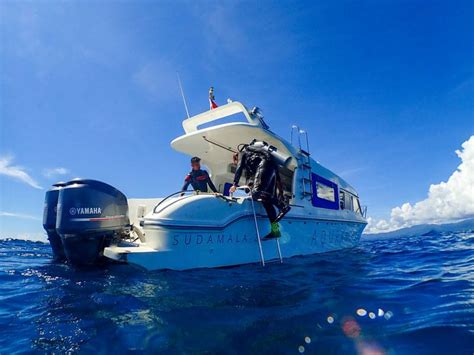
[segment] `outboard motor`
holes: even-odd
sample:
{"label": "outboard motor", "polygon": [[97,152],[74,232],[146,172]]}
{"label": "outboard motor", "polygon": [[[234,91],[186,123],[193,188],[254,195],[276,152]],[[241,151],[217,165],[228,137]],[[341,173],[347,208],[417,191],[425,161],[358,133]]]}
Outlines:
{"label": "outboard motor", "polygon": [[128,204],[125,195],[110,185],[96,180],[84,179],[74,179],[66,184],[64,188],[60,190],[59,197],[56,230],[61,238],[67,260],[71,263],[77,265],[91,265],[101,260],[103,256],[103,251],[114,238],[121,238],[130,234],[130,223],[128,213]]}
{"label": "outboard motor", "polygon": [[44,211],[43,216],[43,226],[47,233],[50,244],[52,249],[53,255],[54,260],[59,261],[64,261],[66,258],[60,236],[58,234],[56,231],[56,226],[57,208],[59,193],[62,188],[66,185],[64,182],[59,182],[54,184],[52,188],[46,192],[45,199]]}

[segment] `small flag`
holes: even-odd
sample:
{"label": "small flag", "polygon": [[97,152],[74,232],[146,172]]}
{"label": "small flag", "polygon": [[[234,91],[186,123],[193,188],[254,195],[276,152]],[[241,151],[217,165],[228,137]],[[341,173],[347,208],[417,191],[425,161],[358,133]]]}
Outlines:
{"label": "small flag", "polygon": [[217,108],[218,106],[215,101],[214,92],[214,88],[212,87],[210,87],[209,92],[209,100],[210,110]]}

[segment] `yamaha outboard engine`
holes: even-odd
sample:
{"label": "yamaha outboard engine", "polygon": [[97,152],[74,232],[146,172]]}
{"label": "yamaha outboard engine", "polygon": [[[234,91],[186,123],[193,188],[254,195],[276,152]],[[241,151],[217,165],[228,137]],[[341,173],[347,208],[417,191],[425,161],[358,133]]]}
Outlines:
{"label": "yamaha outboard engine", "polygon": [[64,182],[59,182],[54,184],[52,188],[46,192],[43,219],[43,226],[47,233],[48,237],[52,250],[53,254],[53,258],[57,261],[64,261],[66,258],[60,236],[58,234],[56,231],[56,224],[57,208],[59,193],[62,188],[66,185]]}
{"label": "yamaha outboard engine", "polygon": [[100,181],[85,179],[74,179],[66,184],[64,188],[60,190],[59,197],[56,229],[61,238],[67,260],[71,263],[77,265],[91,265],[101,260],[103,256],[103,251],[114,238],[121,238],[127,236],[130,231],[130,224],[128,214],[128,204],[125,195],[113,187]]}

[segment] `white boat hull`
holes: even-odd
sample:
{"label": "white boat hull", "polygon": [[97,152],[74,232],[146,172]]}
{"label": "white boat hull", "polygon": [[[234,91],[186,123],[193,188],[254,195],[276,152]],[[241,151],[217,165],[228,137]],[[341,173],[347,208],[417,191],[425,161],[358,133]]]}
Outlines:
{"label": "white boat hull", "polygon": [[[104,255],[112,259],[129,263],[150,270],[166,269],[183,270],[197,268],[207,268],[222,267],[252,263],[261,263],[261,258],[252,214],[241,218],[223,229],[206,229],[194,230],[182,228],[173,229],[160,227],[147,230],[147,243],[134,246],[113,246],[105,249]],[[366,223],[289,217],[280,222],[282,235],[279,239],[282,258],[326,252],[346,248],[354,247],[358,242]],[[276,239],[262,241],[263,256],[265,262],[279,259]],[[270,230],[268,221],[263,217],[258,217],[260,235],[265,236]]]}

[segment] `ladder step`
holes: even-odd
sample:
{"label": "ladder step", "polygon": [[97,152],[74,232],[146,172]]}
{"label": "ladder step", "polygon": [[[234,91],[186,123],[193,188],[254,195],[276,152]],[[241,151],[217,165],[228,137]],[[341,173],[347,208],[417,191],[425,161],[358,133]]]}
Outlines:
{"label": "ladder step", "polygon": [[300,165],[304,168],[311,169],[311,165],[308,163],[303,163]]}
{"label": "ladder step", "polygon": [[310,191],[303,191],[303,195],[312,195],[312,192]]}
{"label": "ladder step", "polygon": [[306,156],[310,156],[310,153],[300,148],[300,153]]}
{"label": "ladder step", "polygon": [[301,179],[305,182],[309,182],[309,183],[313,181],[309,178],[302,177],[304,178]]}
{"label": "ladder step", "polygon": [[277,258],[273,259],[267,260],[266,261],[267,264],[276,263],[282,263],[283,261],[281,259]]}
{"label": "ladder step", "polygon": [[279,238],[266,238],[262,237],[261,240],[263,242],[272,241],[274,241]]}

